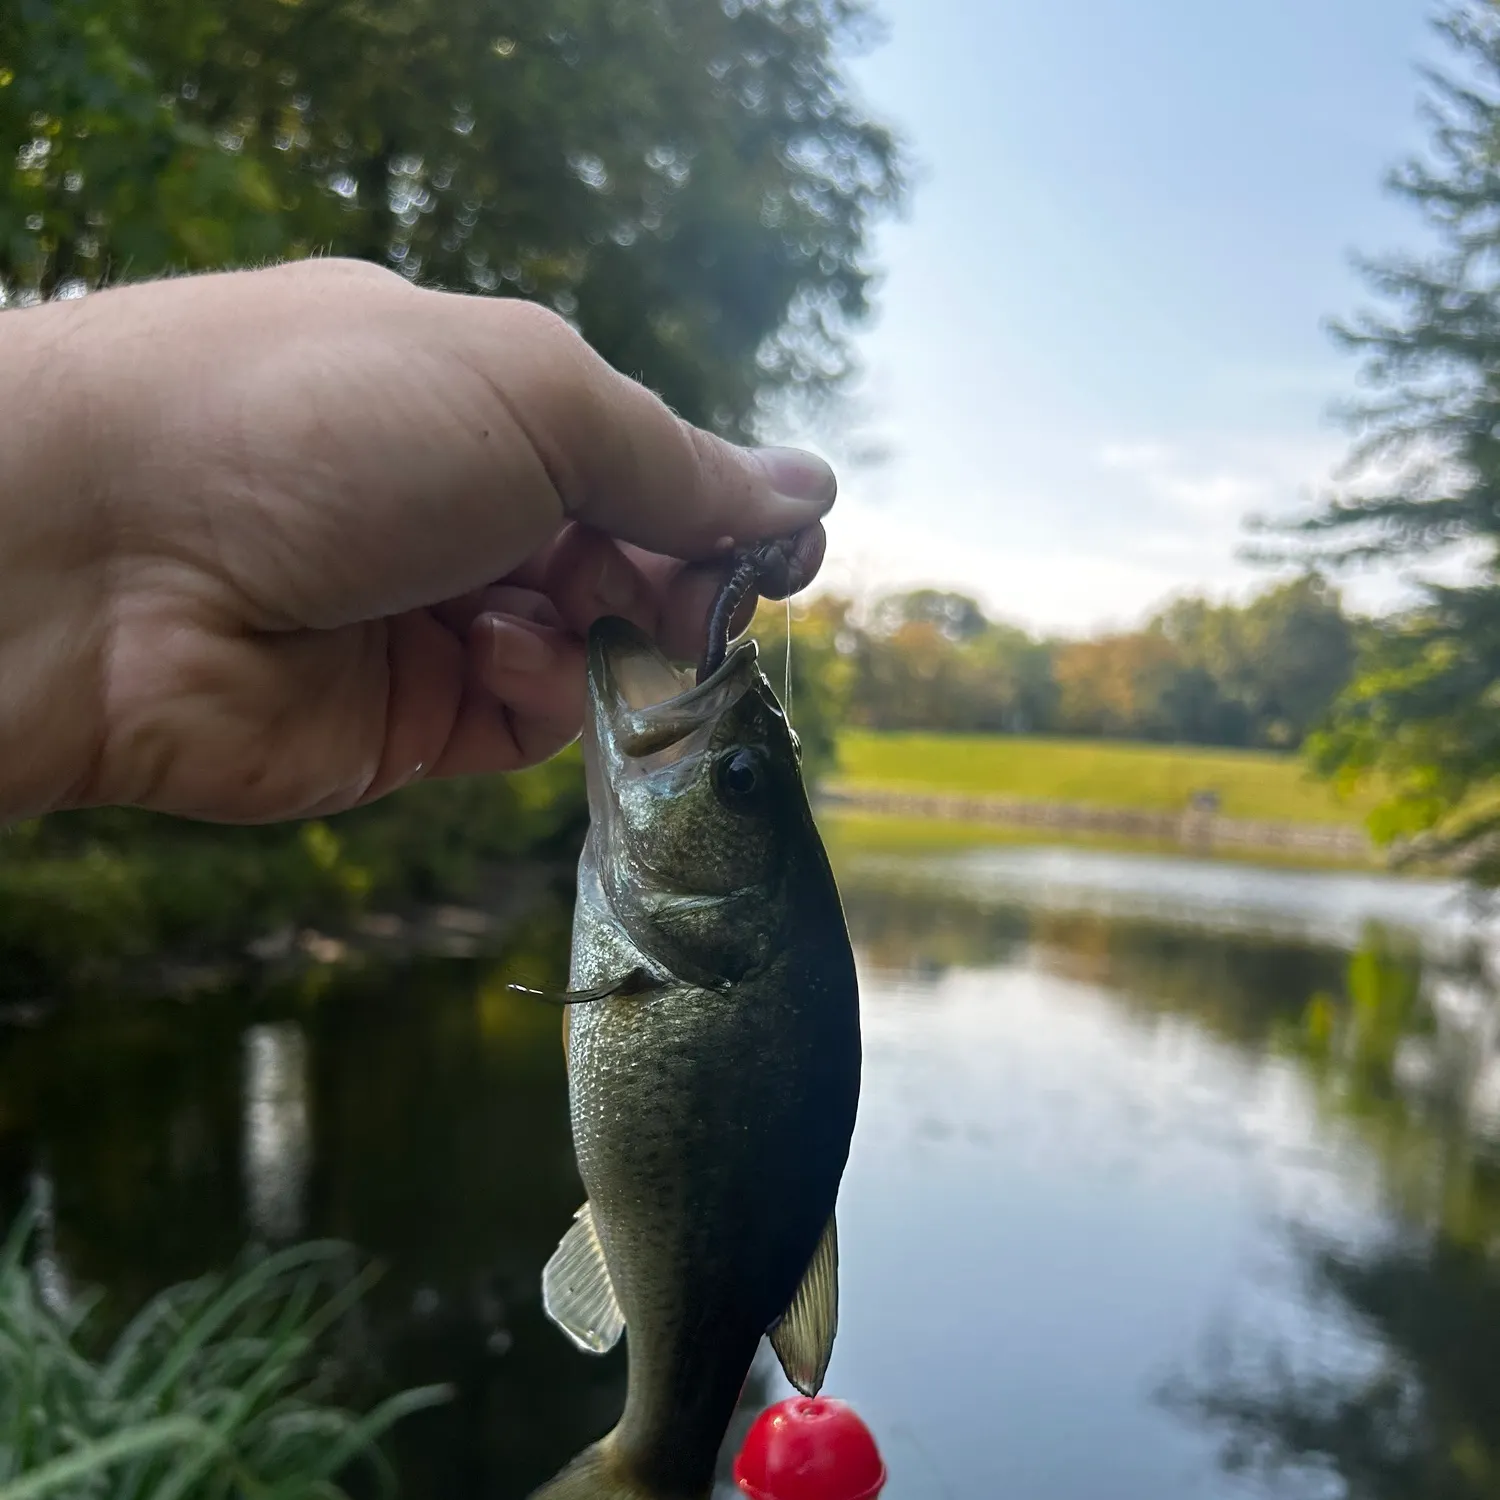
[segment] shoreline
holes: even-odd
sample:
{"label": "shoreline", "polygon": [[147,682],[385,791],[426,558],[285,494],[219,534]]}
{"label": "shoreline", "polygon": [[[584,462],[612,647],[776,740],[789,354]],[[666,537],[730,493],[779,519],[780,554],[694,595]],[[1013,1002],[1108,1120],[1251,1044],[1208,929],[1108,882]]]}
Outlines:
{"label": "shoreline", "polygon": [[1191,807],[1178,811],[1158,811],[1047,799],[873,787],[853,787],[835,782],[820,787],[815,798],[818,808],[831,814],[916,819],[1008,829],[1095,834],[1167,846],[1204,856],[1264,853],[1346,861],[1364,867],[1384,868],[1387,863],[1362,827],[1346,824],[1241,819]]}

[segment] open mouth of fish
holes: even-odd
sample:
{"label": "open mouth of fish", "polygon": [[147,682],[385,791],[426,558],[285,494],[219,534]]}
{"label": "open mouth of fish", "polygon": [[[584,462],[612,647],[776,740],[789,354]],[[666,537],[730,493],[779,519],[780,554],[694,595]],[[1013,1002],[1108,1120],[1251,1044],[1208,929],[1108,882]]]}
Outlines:
{"label": "open mouth of fish", "polygon": [[594,734],[601,744],[610,743],[624,756],[634,759],[663,757],[664,752],[684,751],[697,732],[708,728],[756,682],[757,647],[747,638],[732,646],[721,665],[701,683],[695,681],[693,671],[676,667],[645,633],[623,618],[603,617],[591,627],[588,643],[588,670]]}

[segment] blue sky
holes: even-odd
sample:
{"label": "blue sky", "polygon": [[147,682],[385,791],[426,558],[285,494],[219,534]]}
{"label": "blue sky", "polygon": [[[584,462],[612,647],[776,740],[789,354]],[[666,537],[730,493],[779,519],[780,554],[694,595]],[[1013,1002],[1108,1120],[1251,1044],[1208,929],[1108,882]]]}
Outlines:
{"label": "blue sky", "polygon": [[[829,584],[862,590],[921,582],[949,583],[979,594],[997,614],[1040,628],[1078,630],[1137,621],[1168,594],[1194,589],[1239,594],[1265,576],[1236,559],[1245,512],[1294,509],[1327,480],[1347,444],[1328,407],[1353,389],[1354,365],[1328,340],[1323,321],[1366,300],[1349,255],[1418,244],[1416,215],[1382,191],[1384,170],[1423,141],[1415,61],[1440,57],[1423,0],[1088,0],[880,0],[889,37],[855,69],[869,107],[903,131],[921,168],[908,219],[879,233],[875,254],[885,273],[876,321],[861,336],[860,418],[809,435],[840,467],[843,497],[830,524]],[[872,438],[890,446],[889,460],[872,468],[844,462],[849,450]],[[1356,604],[1390,599],[1389,587],[1367,579],[1350,590]]]}

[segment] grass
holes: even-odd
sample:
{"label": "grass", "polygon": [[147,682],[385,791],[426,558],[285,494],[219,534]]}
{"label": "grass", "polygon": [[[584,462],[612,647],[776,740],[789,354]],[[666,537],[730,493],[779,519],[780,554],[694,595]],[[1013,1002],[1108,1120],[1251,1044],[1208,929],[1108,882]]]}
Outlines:
{"label": "grass", "polygon": [[1297,757],[1275,753],[1104,741],[1001,736],[970,736],[847,730],[839,738],[839,769],[831,784],[846,790],[877,789],[986,794],[1143,810],[1172,811],[1184,809],[1195,791],[1214,790],[1225,817],[1293,823],[1359,824],[1377,799],[1371,794],[1342,800],[1329,785],[1312,778]]}
{"label": "grass", "polygon": [[95,1335],[93,1298],[58,1308],[42,1297],[26,1256],[36,1216],[28,1213],[0,1249],[0,1500],[227,1500],[235,1495],[267,1500],[340,1499],[339,1477],[358,1461],[370,1467],[386,1494],[394,1489],[394,1477],[375,1445],[395,1421],[446,1396],[439,1388],[406,1392],[362,1416],[327,1401],[323,1339],[367,1286],[369,1277],[350,1277],[348,1248],[320,1241],[264,1257],[228,1277],[212,1277],[170,1289],[153,1300],[107,1348]]}

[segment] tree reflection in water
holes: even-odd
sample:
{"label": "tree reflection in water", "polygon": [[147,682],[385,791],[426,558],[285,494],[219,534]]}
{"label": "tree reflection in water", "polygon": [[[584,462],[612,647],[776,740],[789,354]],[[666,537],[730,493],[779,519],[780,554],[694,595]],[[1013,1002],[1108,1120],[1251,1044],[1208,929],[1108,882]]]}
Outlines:
{"label": "tree reflection in water", "polygon": [[[559,899],[496,957],[324,969],[182,1005],[85,996],[47,1025],[0,1034],[0,1215],[12,1214],[40,1170],[56,1185],[49,1254],[75,1285],[102,1284],[122,1316],[160,1286],[230,1262],[246,1240],[322,1234],[349,1241],[388,1266],[361,1331],[369,1380],[383,1388],[452,1380],[459,1398],[399,1429],[392,1442],[408,1496],[520,1497],[615,1420],[623,1397],[625,1357],[581,1358],[544,1318],[538,1273],[582,1198],[571,1149],[557,1011],[508,992],[507,982],[558,983],[565,971],[570,908]],[[1393,1232],[1355,1243],[1297,1233],[1290,1238],[1304,1278],[1364,1336],[1343,1363],[1315,1365],[1300,1348],[1242,1337],[1169,1391],[1174,1409],[1223,1432],[1229,1465],[1276,1473],[1276,1491],[1477,1500],[1500,1496],[1500,1284],[1490,1255],[1500,1240],[1500,1168],[1491,1145],[1500,1116],[1497,1008],[1481,966],[1436,967],[1390,934],[1372,930],[1354,956],[1334,944],[956,894],[907,881],[844,881],[849,920],[861,959],[941,1005],[943,990],[926,982],[950,968],[1002,975],[1026,965],[1095,987],[1144,1023],[1189,1023],[1252,1058],[1279,1051],[1310,1085],[1330,1133],[1355,1137],[1374,1166]],[[785,1386],[765,1361],[752,1374],[733,1438]]]}
{"label": "tree reflection in water", "polygon": [[1500,1075],[1500,999],[1481,954],[1448,965],[1427,964],[1413,945],[1375,928],[1349,961],[1340,987],[1314,991],[1293,1023],[1279,1025],[1272,1040],[1302,1059],[1330,1124],[1343,1123],[1374,1158],[1392,1226],[1389,1232],[1358,1243],[1297,1229],[1292,1236],[1309,1291],[1335,1300],[1364,1340],[1365,1359],[1318,1362],[1242,1330],[1195,1375],[1172,1382],[1163,1394],[1172,1405],[1223,1431],[1225,1464],[1277,1484],[1279,1493],[1336,1493],[1357,1500],[1493,1500],[1500,1492],[1500,1157],[1495,1154],[1497,1079]]}
{"label": "tree reflection in water", "polygon": [[847,890],[851,928],[862,951],[887,970],[930,977],[948,967],[985,968],[1028,953],[1031,961],[1072,978],[1102,985],[1133,1008],[1189,1016],[1219,1037],[1259,1054],[1273,1049],[1298,1060],[1331,1131],[1349,1131],[1373,1159],[1392,1228],[1384,1235],[1353,1244],[1291,1225],[1287,1233],[1309,1293],[1335,1304],[1352,1337],[1314,1359],[1293,1340],[1279,1344],[1257,1329],[1223,1332],[1194,1374],[1166,1382],[1160,1396],[1178,1413],[1222,1431],[1225,1468],[1268,1484],[1276,1495],[1341,1496],[1353,1500],[1494,1500],[1500,1496],[1500,987],[1482,953],[1437,963],[1410,938],[1371,924],[1356,952],[1156,921],[956,899],[951,885],[937,892],[916,879]]}
{"label": "tree reflection in water", "polygon": [[311,1154],[306,1035],[295,1020],[251,1026],[245,1034],[244,1137],[242,1157],[247,1219],[256,1236],[273,1243],[290,1242],[303,1232],[305,1194]]}

